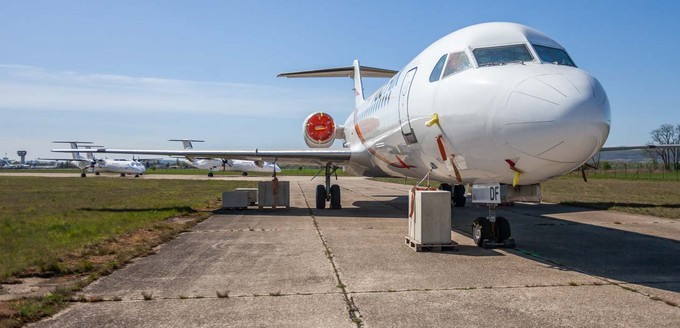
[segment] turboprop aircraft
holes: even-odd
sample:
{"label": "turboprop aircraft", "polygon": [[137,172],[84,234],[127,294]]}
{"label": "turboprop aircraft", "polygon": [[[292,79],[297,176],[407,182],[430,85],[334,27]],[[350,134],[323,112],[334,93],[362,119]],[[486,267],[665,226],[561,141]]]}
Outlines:
{"label": "turboprop aircraft", "polygon": [[[208,177],[214,177],[213,171],[216,169],[220,169],[223,171],[228,171],[241,172],[243,176],[247,176],[249,172],[272,173],[280,173],[281,171],[280,167],[274,163],[270,163],[262,161],[235,160],[231,159],[215,158],[198,158],[191,156],[185,156],[190,165],[196,168],[201,169],[208,170]],[[177,141],[182,142],[185,150],[190,150],[194,148],[192,142],[204,142],[203,140],[183,139],[172,139],[168,141]]]}
{"label": "turboprop aircraft", "polygon": [[[108,172],[119,173],[123,177],[127,174],[137,177],[145,173],[145,167],[138,161],[123,159],[96,159],[93,155],[92,150],[96,150],[103,146],[93,146],[92,142],[74,141],[53,141],[53,143],[68,143],[71,147],[71,152],[73,156],[73,160],[63,159],[48,159],[56,161],[68,161],[71,166],[75,166],[82,170],[81,177],[86,177],[86,172],[90,171],[98,175],[102,172]],[[83,158],[79,152],[84,152],[87,157]],[[84,149],[78,146],[85,144]]]}
{"label": "turboprop aircraft", "polygon": [[[510,226],[506,219],[495,215],[495,206],[503,200],[540,200],[540,183],[578,168],[602,148],[610,131],[610,105],[604,89],[597,79],[576,65],[564,47],[541,31],[515,23],[484,23],[457,30],[430,45],[399,71],[360,66],[356,59],[353,66],[280,74],[279,77],[349,77],[353,79],[356,106],[342,126],[324,112],[313,113],[305,119],[302,128],[304,140],[311,149],[297,150],[150,150],[98,149],[93,152],[193,156],[209,158],[232,158],[297,163],[314,163],[325,165],[325,185],[317,185],[316,208],[323,209],[329,200],[332,209],[340,208],[341,188],[329,181],[336,165],[343,165],[348,171],[368,176],[429,177],[434,180],[453,184],[453,200],[456,207],[465,204],[464,185],[470,185],[473,202],[489,205],[489,216],[475,219],[472,239],[481,246],[488,242],[504,244],[510,240]],[[388,82],[368,97],[363,96],[362,77],[390,78]],[[343,149],[318,149],[330,147],[336,139],[342,139]]]}

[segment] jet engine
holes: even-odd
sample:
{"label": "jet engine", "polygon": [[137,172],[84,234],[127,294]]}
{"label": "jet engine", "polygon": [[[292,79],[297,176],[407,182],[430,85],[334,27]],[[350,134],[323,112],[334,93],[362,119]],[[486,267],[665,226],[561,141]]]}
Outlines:
{"label": "jet engine", "polygon": [[304,137],[306,144],[311,148],[327,148],[332,145],[336,137],[336,124],[331,116],[322,112],[317,112],[308,116],[305,120],[303,125]]}

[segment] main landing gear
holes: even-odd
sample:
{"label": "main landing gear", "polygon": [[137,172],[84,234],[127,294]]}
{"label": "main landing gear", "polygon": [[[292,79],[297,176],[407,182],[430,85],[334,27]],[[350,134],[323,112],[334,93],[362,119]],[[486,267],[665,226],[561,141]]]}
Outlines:
{"label": "main landing gear", "polygon": [[464,207],[466,203],[465,190],[465,185],[451,185],[447,183],[442,183],[439,188],[441,190],[445,190],[451,192],[451,200],[452,206],[457,207]]}
{"label": "main landing gear", "polygon": [[472,232],[473,240],[476,245],[486,248],[500,247],[509,248],[515,248],[515,241],[511,236],[511,229],[508,220],[503,217],[496,217],[496,204],[486,204],[489,208],[489,213],[488,217],[479,217],[474,220],[472,227]]}
{"label": "main landing gear", "polygon": [[85,178],[87,176],[86,173],[82,172],[80,176],[81,178]]}
{"label": "main landing gear", "polygon": [[212,171],[209,171],[208,175],[206,176],[210,177],[213,177],[214,175]]}
{"label": "main landing gear", "polygon": [[[331,177],[337,170],[339,168],[330,164],[327,164],[325,168],[325,185],[317,185],[316,190],[316,209],[324,209],[327,201],[330,201],[330,209],[341,209],[341,191],[339,185],[335,184],[331,185]],[[336,181],[337,179],[337,173],[336,175]]]}

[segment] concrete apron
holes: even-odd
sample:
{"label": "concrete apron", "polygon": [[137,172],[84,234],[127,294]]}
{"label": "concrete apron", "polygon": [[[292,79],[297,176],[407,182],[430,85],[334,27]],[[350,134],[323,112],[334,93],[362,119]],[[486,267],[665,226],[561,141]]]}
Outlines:
{"label": "concrete apron", "polygon": [[[340,178],[343,210],[314,210],[314,187],[321,179],[286,177],[291,183],[291,209],[236,211],[214,216],[159,248],[157,254],[137,260],[123,269],[92,284],[85,291],[86,296],[104,298],[100,303],[77,303],[54,317],[38,323],[37,327],[126,326],[170,327],[250,326],[305,327],[353,327],[358,323],[367,327],[400,326],[444,326],[477,327],[492,325],[539,327],[554,326],[642,326],[675,327],[680,326],[680,308],[668,304],[680,303],[679,256],[680,244],[672,239],[652,237],[639,222],[636,233],[604,226],[611,212],[588,211],[544,205],[501,208],[498,213],[509,218],[518,244],[518,250],[488,250],[475,247],[467,234],[474,216],[484,215],[485,210],[472,207],[453,210],[453,239],[460,244],[453,252],[416,253],[404,244],[408,186],[375,182],[356,178]],[[622,239],[631,247],[640,248],[635,254],[621,244]],[[152,300],[144,300],[144,295],[152,295]],[[662,219],[666,226],[675,226]]]}

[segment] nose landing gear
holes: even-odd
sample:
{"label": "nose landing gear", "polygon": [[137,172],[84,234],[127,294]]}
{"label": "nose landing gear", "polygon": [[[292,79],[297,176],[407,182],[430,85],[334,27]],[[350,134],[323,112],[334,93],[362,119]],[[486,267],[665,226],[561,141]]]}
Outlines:
{"label": "nose landing gear", "polygon": [[472,225],[472,232],[473,240],[477,246],[488,248],[502,247],[507,248],[515,248],[516,244],[514,238],[511,237],[511,229],[508,220],[503,217],[496,217],[496,204],[486,204],[489,208],[489,217],[479,217],[475,219]]}

